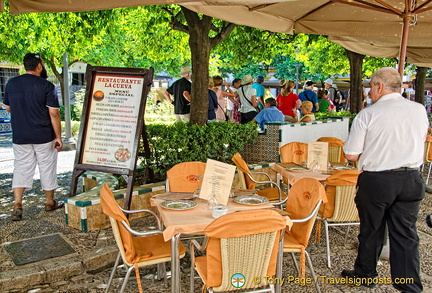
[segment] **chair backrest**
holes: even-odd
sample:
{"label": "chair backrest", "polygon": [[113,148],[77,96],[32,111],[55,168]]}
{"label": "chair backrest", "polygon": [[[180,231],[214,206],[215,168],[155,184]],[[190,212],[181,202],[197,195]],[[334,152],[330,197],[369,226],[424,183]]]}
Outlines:
{"label": "chair backrest", "polygon": [[280,152],[281,162],[294,163],[301,163],[307,161],[308,153],[308,144],[300,142],[291,142],[286,144],[280,148]]}
{"label": "chair backrest", "polygon": [[[319,213],[322,218],[327,218],[328,221],[354,221],[358,216],[357,209],[354,202],[358,177],[360,173],[358,170],[343,170],[338,172],[337,172],[327,178],[325,182],[326,186],[326,193],[328,202],[322,205]],[[348,215],[352,215],[350,219],[344,220]],[[344,217],[341,213],[345,214]]]}
{"label": "chair backrest", "polygon": [[253,177],[252,173],[249,169],[248,165],[247,164],[242,157],[240,153],[236,153],[232,158],[232,160],[235,164],[239,171],[243,173],[246,186],[247,189],[255,189],[256,185],[250,178],[249,175],[250,176]]}
{"label": "chair backrest", "polygon": [[428,162],[432,162],[432,146],[431,148],[432,140],[432,135],[428,135],[426,136],[425,149],[425,162],[430,163]]}
{"label": "chair backrest", "polygon": [[136,256],[136,253],[131,234],[121,223],[123,221],[130,226],[129,221],[121,210],[114,198],[113,194],[106,183],[104,183],[100,192],[100,200],[103,212],[109,216],[116,242],[122,257],[123,261],[124,261],[130,264],[133,263]]}
{"label": "chair backrest", "polygon": [[343,150],[344,142],[341,140],[335,137],[322,137],[317,140],[317,141],[324,142],[328,142],[329,146],[329,149],[328,153],[329,155],[328,160],[331,162],[344,162],[346,161]]}
{"label": "chair backrest", "polygon": [[235,290],[230,281],[233,274],[241,272],[244,276],[246,280],[238,280],[246,283],[241,289],[261,287],[266,284],[264,282],[257,284],[253,281],[255,276],[274,276],[276,272],[276,267],[280,241],[282,233],[287,225],[286,218],[282,216],[276,211],[269,209],[259,209],[257,210],[250,210],[227,214],[215,220],[205,229],[204,233],[209,239],[206,250],[207,260],[207,276],[206,285],[213,288],[214,292]]}
{"label": "chair backrest", "polygon": [[[311,214],[321,200],[325,203],[327,200],[324,186],[318,180],[311,178],[302,178],[291,187],[288,197],[288,200],[286,206],[286,211],[290,214],[290,218],[294,220],[297,219],[301,219],[305,218]],[[317,212],[312,218],[305,222],[299,223],[295,223],[291,229],[292,230],[285,232],[297,240],[301,244],[306,248],[308,243],[316,217]]]}
{"label": "chair backrest", "polygon": [[197,182],[197,176],[203,176],[206,167],[206,163],[195,161],[185,162],[174,165],[166,174],[167,178],[167,191],[174,192],[193,192],[198,189]]}

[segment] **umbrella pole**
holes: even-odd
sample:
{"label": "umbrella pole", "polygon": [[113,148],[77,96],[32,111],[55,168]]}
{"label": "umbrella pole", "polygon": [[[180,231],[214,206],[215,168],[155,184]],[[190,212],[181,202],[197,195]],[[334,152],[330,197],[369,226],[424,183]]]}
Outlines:
{"label": "umbrella pole", "polygon": [[409,31],[409,23],[412,16],[409,14],[403,14],[403,23],[401,40],[400,47],[399,58],[398,71],[401,77],[402,78],[404,74],[404,68],[406,56],[407,47]]}

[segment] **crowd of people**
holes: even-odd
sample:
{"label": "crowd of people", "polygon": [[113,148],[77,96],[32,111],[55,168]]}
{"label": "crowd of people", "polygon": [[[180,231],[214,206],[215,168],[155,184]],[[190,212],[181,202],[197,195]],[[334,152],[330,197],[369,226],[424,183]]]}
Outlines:
{"label": "crowd of people", "polygon": [[[341,92],[337,88],[332,79],[327,79],[324,83],[324,88],[317,89],[314,82],[310,80],[306,81],[299,95],[294,92],[295,81],[282,79],[280,83],[280,92],[276,98],[265,98],[264,76],[258,76],[254,79],[249,73],[241,79],[235,78],[230,85],[220,76],[209,77],[208,102],[208,121],[230,121],[244,124],[253,121],[257,122],[263,131],[265,122],[288,122],[293,123],[314,121],[316,112],[332,113],[346,108],[346,100]],[[177,80],[166,90],[164,94],[168,101],[174,105],[176,121],[188,122],[190,113],[191,68],[187,66],[182,68],[180,73],[181,79]]]}

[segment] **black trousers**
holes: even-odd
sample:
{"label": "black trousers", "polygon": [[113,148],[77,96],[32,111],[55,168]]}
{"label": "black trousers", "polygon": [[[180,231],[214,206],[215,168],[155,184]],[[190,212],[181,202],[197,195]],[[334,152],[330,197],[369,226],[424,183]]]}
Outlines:
{"label": "black trousers", "polygon": [[240,123],[243,124],[245,124],[253,120],[254,118],[258,113],[256,111],[253,111],[245,113],[240,113],[240,117],[241,119]]}
{"label": "black trousers", "polygon": [[419,244],[419,238],[417,234],[416,223],[420,203],[424,196],[425,189],[424,182],[419,172],[415,170],[402,171],[364,172],[360,174],[358,181],[358,189],[355,201],[358,209],[360,220],[360,227],[358,255],[354,267],[356,274],[361,277],[374,277],[378,276],[376,269],[377,262],[382,249],[385,235],[385,226],[387,223],[389,235],[391,276],[393,281],[393,285],[396,289],[406,292],[421,292],[423,288],[420,280]]}

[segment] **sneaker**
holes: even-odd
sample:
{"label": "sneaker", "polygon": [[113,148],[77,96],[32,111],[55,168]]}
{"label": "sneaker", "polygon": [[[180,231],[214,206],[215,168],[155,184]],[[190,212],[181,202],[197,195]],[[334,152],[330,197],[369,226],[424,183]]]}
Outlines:
{"label": "sneaker", "polygon": [[342,277],[347,278],[347,284],[350,286],[363,286],[371,289],[375,288],[377,285],[377,283],[373,281],[377,279],[377,277],[361,277],[357,276],[354,270],[344,270],[340,273]]}
{"label": "sneaker", "polygon": [[21,221],[22,219],[23,209],[21,208],[17,208],[15,209],[14,209],[11,215],[11,220],[14,221]]}

